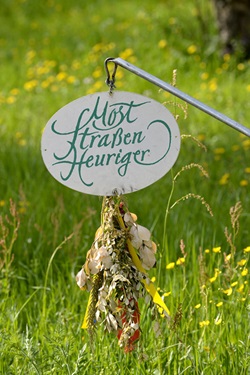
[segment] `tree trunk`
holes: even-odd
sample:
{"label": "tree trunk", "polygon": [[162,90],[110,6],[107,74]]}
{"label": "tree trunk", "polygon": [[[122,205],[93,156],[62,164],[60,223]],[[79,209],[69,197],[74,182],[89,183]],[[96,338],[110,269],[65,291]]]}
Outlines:
{"label": "tree trunk", "polygon": [[219,32],[223,50],[222,49],[223,54],[228,53],[230,54],[235,53],[239,54],[245,58],[250,58],[250,0],[213,0],[214,5],[216,10],[219,30]]}

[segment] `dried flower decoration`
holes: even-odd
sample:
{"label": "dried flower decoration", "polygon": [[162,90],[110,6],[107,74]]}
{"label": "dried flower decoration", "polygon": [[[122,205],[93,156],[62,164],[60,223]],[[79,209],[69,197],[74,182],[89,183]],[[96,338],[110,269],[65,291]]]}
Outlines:
{"label": "dried flower decoration", "polygon": [[83,290],[87,289],[91,292],[82,328],[87,329],[92,339],[97,324],[101,322],[107,332],[113,332],[117,335],[119,346],[124,348],[125,352],[133,351],[134,343],[140,338],[140,313],[138,303],[139,298],[145,298],[147,291],[162,315],[169,316],[169,311],[146,272],[156,264],[156,245],[151,239],[151,234],[148,229],[138,224],[136,215],[129,212],[121,197],[104,197],[103,201],[101,227],[97,230],[91,249],[87,252],[86,262],[76,276],[77,285]]}

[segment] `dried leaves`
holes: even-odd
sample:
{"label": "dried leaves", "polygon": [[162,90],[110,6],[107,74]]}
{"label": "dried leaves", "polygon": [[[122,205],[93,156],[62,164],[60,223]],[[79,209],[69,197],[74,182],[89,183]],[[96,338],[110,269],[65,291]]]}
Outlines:
{"label": "dried leaves", "polygon": [[82,289],[87,289],[91,292],[85,318],[82,328],[87,328],[92,337],[96,323],[101,323],[108,332],[113,332],[118,336],[120,346],[125,348],[125,352],[133,350],[133,342],[139,339],[139,326],[140,315],[138,305],[138,299],[145,296],[146,291],[142,286],[141,281],[145,281],[146,275],[139,270],[135,265],[128,249],[127,242],[128,238],[136,251],[141,263],[141,269],[149,270],[155,263],[155,258],[156,246],[151,240],[151,234],[148,229],[136,223],[137,217],[129,212],[123,201],[118,197],[105,197],[103,202],[101,227],[97,230],[94,241],[91,248],[87,254],[86,261],[82,268],[76,276],[77,285]]}

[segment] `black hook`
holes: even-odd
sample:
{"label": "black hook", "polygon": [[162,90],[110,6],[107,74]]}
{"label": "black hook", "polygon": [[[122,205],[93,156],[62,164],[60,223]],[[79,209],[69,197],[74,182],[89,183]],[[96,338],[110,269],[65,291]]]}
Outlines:
{"label": "black hook", "polygon": [[[104,63],[105,68],[107,75],[107,79],[106,77],[105,83],[109,86],[110,90],[110,94],[112,94],[112,92],[115,87],[115,76],[117,69],[118,65],[113,60],[115,59],[113,58],[107,58]],[[114,63],[114,68],[111,76],[110,77],[110,72],[108,68],[108,64],[109,62],[113,62]]]}

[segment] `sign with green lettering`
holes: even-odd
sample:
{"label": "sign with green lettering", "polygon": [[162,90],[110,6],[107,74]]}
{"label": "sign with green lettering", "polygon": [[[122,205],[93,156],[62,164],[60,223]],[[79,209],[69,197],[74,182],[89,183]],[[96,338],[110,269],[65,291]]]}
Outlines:
{"label": "sign with green lettering", "polygon": [[45,165],[54,178],[68,187],[84,193],[103,196],[108,196],[133,192],[150,185],[162,177],[171,169],[177,158],[180,147],[180,135],[178,126],[172,114],[161,104],[147,97],[129,92],[117,92],[111,95],[107,92],[97,93],[80,98],[66,105],[53,115],[46,125],[42,138],[42,154]]}

